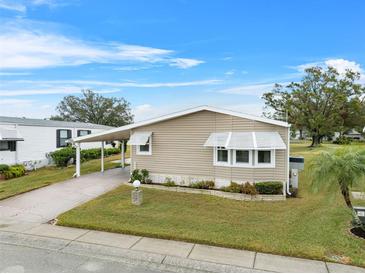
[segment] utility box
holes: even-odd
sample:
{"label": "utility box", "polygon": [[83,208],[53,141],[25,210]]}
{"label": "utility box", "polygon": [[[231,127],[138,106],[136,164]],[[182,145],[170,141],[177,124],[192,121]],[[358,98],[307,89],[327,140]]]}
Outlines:
{"label": "utility box", "polygon": [[304,169],[304,157],[299,156],[297,157],[290,157],[289,159],[290,177],[290,185],[294,188],[298,188],[299,171],[305,170]]}
{"label": "utility box", "polygon": [[356,214],[362,223],[365,224],[365,207],[360,207],[356,206],[355,208],[354,206],[354,209],[356,213]]}
{"label": "utility box", "polygon": [[304,157],[300,156],[294,156],[296,157],[290,156],[289,159],[289,165],[290,169],[296,169],[300,171],[304,170]]}

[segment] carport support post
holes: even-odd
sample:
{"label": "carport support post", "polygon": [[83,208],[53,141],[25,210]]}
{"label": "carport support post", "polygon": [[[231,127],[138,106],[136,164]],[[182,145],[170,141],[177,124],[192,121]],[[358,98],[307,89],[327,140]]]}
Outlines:
{"label": "carport support post", "polygon": [[121,165],[123,169],[125,166],[125,142],[123,139],[121,142]]}
{"label": "carport support post", "polygon": [[76,177],[80,177],[80,143],[77,143],[75,144],[76,148]]}
{"label": "carport support post", "polygon": [[101,172],[104,172],[104,141],[102,141],[101,144]]}

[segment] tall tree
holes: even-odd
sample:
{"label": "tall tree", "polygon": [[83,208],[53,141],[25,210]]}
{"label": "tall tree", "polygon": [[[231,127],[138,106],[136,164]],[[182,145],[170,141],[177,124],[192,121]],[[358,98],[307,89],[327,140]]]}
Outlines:
{"label": "tall tree", "polygon": [[78,121],[112,126],[122,126],[133,122],[133,115],[131,114],[130,103],[123,98],[110,97],[112,98],[104,97],[90,90],[82,90],[82,97],[70,96],[64,97],[57,107],[58,115],[51,117],[51,120]]}
{"label": "tall tree", "polygon": [[287,119],[295,128],[304,129],[312,136],[312,142],[311,146],[315,146],[319,144],[324,136],[333,134],[334,132],[358,126],[364,126],[365,122],[365,105],[363,99],[365,92],[365,87],[356,82],[360,79],[360,74],[349,70],[344,74],[339,74],[335,68],[330,67],[326,69],[318,67],[313,67],[305,70],[305,75],[301,81],[284,86],[276,84],[273,90],[263,95],[267,109],[274,111],[263,113],[267,116],[283,120]]}

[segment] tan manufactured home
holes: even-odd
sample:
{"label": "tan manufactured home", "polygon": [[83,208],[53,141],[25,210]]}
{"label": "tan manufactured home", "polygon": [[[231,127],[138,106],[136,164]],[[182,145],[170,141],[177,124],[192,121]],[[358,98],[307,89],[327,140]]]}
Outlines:
{"label": "tan manufactured home", "polygon": [[229,185],[231,181],[240,182],[277,181],[288,182],[289,172],[288,160],[289,156],[289,133],[290,127],[288,123],[207,106],[201,106],[160,117],[95,134],[77,138],[73,141],[77,144],[83,142],[126,140],[131,147],[131,169],[147,169],[153,182],[158,183],[163,183],[167,177],[182,185],[188,185],[193,182],[204,180],[214,180],[216,187]]}

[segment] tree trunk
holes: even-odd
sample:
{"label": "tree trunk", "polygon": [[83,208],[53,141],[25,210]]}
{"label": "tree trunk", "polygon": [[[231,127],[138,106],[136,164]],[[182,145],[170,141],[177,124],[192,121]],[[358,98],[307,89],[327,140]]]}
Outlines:
{"label": "tree trunk", "polygon": [[314,147],[319,145],[320,143],[320,136],[318,135],[312,135],[312,142],[310,146],[310,147]]}
{"label": "tree trunk", "polygon": [[352,202],[351,202],[349,189],[346,187],[342,187],[342,184],[341,186],[341,192],[344,198],[346,204],[352,211],[353,209]]}
{"label": "tree trunk", "polygon": [[304,139],[303,135],[303,131],[301,128],[299,131],[299,139],[302,140]]}

